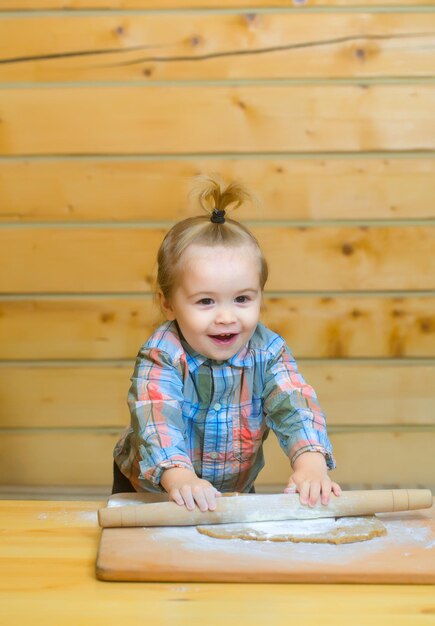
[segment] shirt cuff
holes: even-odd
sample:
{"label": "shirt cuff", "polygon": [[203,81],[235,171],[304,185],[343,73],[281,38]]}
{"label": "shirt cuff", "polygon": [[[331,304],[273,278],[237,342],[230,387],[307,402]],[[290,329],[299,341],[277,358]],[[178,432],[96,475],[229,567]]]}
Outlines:
{"label": "shirt cuff", "polygon": [[162,461],[156,465],[150,468],[149,465],[146,469],[142,467],[142,463],[140,464],[141,468],[141,472],[144,479],[160,491],[164,492],[165,491],[160,484],[160,481],[164,470],[178,467],[187,469],[194,472],[193,466],[189,458],[180,455],[168,458]]}
{"label": "shirt cuff", "polygon": [[305,452],[319,452],[324,455],[327,466],[330,470],[334,469],[336,465],[332,452],[332,447],[326,434],[315,430],[307,432],[305,428],[300,434],[300,436],[294,433],[289,438],[287,442],[287,452],[292,466],[298,457]]}

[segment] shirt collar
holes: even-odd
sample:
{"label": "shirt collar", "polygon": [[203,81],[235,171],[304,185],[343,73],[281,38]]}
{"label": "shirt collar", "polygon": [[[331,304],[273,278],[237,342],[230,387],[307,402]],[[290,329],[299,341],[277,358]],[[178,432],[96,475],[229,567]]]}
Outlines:
{"label": "shirt collar", "polygon": [[194,350],[183,340],[181,340],[183,347],[185,351],[187,364],[190,372],[192,373],[201,366],[204,362],[208,360],[207,357],[201,354]]}
{"label": "shirt collar", "polygon": [[236,367],[253,367],[253,357],[252,353],[249,349],[249,342],[244,346],[234,355],[229,359],[228,358],[228,363]]}

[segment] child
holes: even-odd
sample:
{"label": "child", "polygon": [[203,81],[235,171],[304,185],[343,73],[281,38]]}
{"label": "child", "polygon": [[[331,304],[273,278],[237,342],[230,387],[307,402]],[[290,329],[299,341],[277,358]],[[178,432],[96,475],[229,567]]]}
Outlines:
{"label": "child", "polygon": [[321,495],[321,503],[327,505],[331,491],[338,496],[342,489],[327,476],[327,470],[335,467],[324,418],[313,389],[304,381],[283,338],[259,322],[262,296],[268,273],[267,265],[256,239],[243,225],[226,217],[226,208],[234,203],[236,208],[249,196],[241,185],[234,183],[227,186],[217,179],[205,178],[206,186],[198,198],[209,215],[188,218],[178,223],[166,234],[158,253],[158,296],[167,321],[157,329],[139,351],[128,397],[132,423],[114,449],[114,493],[121,491],[166,491],[174,502],[191,510],[197,505],[201,511],[214,510],[221,492],[252,492],[255,479],[264,464],[262,445],[271,428],[294,469],[284,492],[299,491],[301,503],[313,506]]}

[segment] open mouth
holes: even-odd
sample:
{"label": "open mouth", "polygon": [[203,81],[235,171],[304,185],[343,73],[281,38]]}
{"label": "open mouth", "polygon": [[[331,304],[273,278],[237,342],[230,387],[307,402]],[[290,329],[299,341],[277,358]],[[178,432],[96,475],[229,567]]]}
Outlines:
{"label": "open mouth", "polygon": [[229,333],[221,333],[223,334],[213,335],[209,335],[209,336],[215,344],[220,345],[231,345],[237,339],[238,335],[239,334]]}

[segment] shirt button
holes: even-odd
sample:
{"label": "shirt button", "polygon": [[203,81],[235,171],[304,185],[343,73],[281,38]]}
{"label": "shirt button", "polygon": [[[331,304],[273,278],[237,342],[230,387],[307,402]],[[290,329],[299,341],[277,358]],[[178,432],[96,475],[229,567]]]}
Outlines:
{"label": "shirt button", "polygon": [[213,452],[211,453],[210,454],[210,458],[215,459],[218,457],[218,453],[217,452]]}
{"label": "shirt button", "polygon": [[221,405],[220,403],[216,403],[215,405],[214,403],[213,409],[217,411],[221,409]]}

